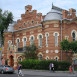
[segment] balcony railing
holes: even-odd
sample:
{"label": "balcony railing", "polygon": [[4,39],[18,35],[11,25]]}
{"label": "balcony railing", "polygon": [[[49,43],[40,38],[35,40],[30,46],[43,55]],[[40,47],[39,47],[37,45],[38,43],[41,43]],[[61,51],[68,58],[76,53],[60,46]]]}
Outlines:
{"label": "balcony railing", "polygon": [[16,51],[20,52],[24,52],[25,48],[26,47],[21,47],[23,48],[18,48],[18,50]]}

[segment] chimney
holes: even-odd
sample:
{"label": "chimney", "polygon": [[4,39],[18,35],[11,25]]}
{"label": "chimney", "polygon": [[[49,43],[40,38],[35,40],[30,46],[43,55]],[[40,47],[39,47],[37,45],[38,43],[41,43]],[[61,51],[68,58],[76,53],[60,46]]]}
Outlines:
{"label": "chimney", "polygon": [[72,8],[70,9],[69,10],[70,15],[71,13],[72,19],[76,17],[76,10]]}
{"label": "chimney", "polygon": [[66,19],[68,14],[68,11],[67,10],[63,10],[62,12],[63,16],[63,19]]}
{"label": "chimney", "polygon": [[28,12],[32,10],[32,6],[30,5],[29,5],[25,6],[26,13],[27,12]]}

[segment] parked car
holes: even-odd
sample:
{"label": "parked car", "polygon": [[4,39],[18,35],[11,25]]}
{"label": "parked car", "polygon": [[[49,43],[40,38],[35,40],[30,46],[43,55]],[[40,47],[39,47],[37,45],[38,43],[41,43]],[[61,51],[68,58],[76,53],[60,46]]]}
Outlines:
{"label": "parked car", "polygon": [[14,68],[7,65],[0,65],[0,73],[3,73],[1,74],[6,73],[14,73]]}

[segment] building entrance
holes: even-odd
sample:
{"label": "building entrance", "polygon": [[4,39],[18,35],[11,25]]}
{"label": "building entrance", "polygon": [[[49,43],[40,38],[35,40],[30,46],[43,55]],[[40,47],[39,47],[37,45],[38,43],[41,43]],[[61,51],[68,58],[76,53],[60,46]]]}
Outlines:
{"label": "building entrance", "polygon": [[14,58],[11,54],[10,59],[10,66],[13,67],[14,65],[14,59],[12,58]]}

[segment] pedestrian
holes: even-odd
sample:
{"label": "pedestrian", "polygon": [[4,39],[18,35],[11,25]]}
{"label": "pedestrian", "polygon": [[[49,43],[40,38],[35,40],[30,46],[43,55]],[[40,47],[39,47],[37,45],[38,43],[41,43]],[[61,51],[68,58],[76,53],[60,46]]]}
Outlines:
{"label": "pedestrian", "polygon": [[74,64],[72,63],[71,68],[73,75],[74,73]]}
{"label": "pedestrian", "polygon": [[19,63],[17,68],[18,70],[18,75],[19,73]]}
{"label": "pedestrian", "polygon": [[19,68],[18,76],[24,76],[22,72],[22,65],[20,63]]}
{"label": "pedestrian", "polygon": [[52,71],[52,63],[50,63],[49,66],[49,70]]}
{"label": "pedestrian", "polygon": [[69,70],[70,74],[72,72],[71,67],[70,65]]}
{"label": "pedestrian", "polygon": [[52,70],[54,73],[54,64],[52,62]]}

